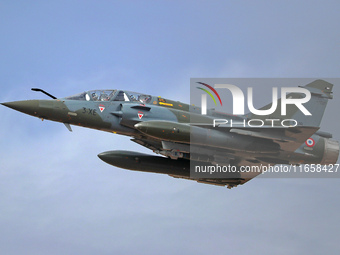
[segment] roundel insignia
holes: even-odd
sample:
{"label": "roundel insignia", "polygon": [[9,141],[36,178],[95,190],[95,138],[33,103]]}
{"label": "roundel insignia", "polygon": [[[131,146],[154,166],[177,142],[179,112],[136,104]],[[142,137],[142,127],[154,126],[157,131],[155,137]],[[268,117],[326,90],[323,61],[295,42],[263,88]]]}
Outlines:
{"label": "roundel insignia", "polygon": [[315,143],[314,139],[310,138],[306,140],[305,144],[309,147],[313,147],[315,144]]}

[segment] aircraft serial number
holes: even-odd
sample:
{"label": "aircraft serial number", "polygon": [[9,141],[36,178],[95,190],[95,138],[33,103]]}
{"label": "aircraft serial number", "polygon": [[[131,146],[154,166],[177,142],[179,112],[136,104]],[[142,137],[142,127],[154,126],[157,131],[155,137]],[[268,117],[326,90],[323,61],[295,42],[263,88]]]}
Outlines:
{"label": "aircraft serial number", "polygon": [[95,116],[97,114],[96,109],[94,109],[83,107],[83,111],[82,112],[83,114],[87,114]]}

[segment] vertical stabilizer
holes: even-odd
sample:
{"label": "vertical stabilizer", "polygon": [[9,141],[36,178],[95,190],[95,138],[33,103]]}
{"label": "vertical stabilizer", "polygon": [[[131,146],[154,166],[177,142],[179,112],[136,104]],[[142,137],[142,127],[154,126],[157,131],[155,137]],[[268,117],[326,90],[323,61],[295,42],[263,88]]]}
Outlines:
{"label": "vertical stabilizer", "polygon": [[[298,86],[304,88],[310,91],[311,97],[309,101],[302,105],[313,115],[305,115],[296,105],[292,104],[287,104],[286,111],[286,115],[281,115],[281,97],[278,101],[277,108],[271,115],[261,116],[252,114],[248,115],[249,118],[264,119],[293,119],[298,122],[298,126],[302,126],[319,127],[325,110],[329,99],[333,99],[332,90],[334,85],[330,83],[323,80],[316,80],[304,86]],[[291,93],[286,96],[287,99],[296,99],[303,98],[306,96],[301,93]],[[271,109],[270,108],[272,104],[268,104],[260,109],[261,110]]]}

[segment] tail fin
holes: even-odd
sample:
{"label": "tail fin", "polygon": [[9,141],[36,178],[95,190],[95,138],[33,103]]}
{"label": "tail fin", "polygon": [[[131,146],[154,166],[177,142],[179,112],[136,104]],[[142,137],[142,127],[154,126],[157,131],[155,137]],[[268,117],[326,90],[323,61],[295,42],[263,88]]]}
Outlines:
{"label": "tail fin", "polygon": [[[251,118],[264,119],[293,119],[298,122],[298,126],[302,126],[319,127],[326,107],[329,99],[333,98],[332,92],[333,84],[330,83],[323,80],[316,80],[304,86],[298,86],[309,90],[311,93],[311,99],[303,105],[312,115],[304,115],[295,105],[291,104],[287,104],[286,109],[286,115],[281,115],[281,99],[278,100],[277,108],[271,115],[261,116],[252,114],[248,114],[247,117]],[[290,93],[285,97],[289,99],[294,99],[303,98],[303,96],[299,93]],[[271,109],[270,108],[272,104],[268,104],[260,109],[261,110]]]}

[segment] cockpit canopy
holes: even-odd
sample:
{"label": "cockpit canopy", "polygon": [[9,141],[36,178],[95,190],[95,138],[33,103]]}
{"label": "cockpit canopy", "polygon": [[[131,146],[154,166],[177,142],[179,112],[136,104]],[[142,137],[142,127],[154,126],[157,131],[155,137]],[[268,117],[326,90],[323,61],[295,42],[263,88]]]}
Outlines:
{"label": "cockpit canopy", "polygon": [[149,103],[150,102],[152,97],[149,95],[128,91],[116,90],[93,90],[81,93],[71,96],[64,98],[67,100],[73,100],[94,101],[122,101],[139,102],[145,104]]}

